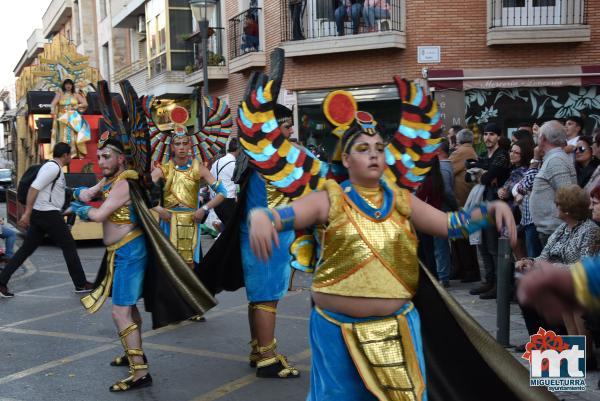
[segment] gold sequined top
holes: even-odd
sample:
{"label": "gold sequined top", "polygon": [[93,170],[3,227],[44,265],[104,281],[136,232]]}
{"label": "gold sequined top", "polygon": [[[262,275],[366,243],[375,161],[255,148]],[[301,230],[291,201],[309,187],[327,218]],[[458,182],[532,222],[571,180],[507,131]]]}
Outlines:
{"label": "gold sequined top", "polygon": [[163,202],[165,208],[173,208],[181,205],[193,209],[197,209],[198,199],[198,194],[201,184],[202,178],[200,174],[200,165],[197,159],[193,159],[190,167],[185,169],[181,169],[176,166],[172,160],[161,166],[162,171],[166,181],[164,189]]}
{"label": "gold sequined top", "polygon": [[[115,224],[123,225],[126,224],[135,224],[137,221],[137,217],[131,205],[124,205],[120,207],[109,216],[109,221]],[[104,185],[102,190],[103,194],[103,199],[106,200],[114,184],[122,180],[133,179],[138,179],[138,173],[133,170],[126,170],[116,177],[110,180]]]}
{"label": "gold sequined top", "polygon": [[[374,298],[398,298],[411,299],[416,292],[419,275],[417,253],[417,239],[410,222],[410,193],[393,185],[389,186],[394,194],[394,204],[387,217],[377,220],[362,212],[344,192],[341,186],[331,179],[325,183],[324,189],[328,192],[330,203],[328,224],[318,229],[321,246],[320,261],[314,274],[312,290],[316,292],[346,296]],[[358,193],[373,207],[379,207],[383,199],[382,188],[375,190],[354,186]]]}

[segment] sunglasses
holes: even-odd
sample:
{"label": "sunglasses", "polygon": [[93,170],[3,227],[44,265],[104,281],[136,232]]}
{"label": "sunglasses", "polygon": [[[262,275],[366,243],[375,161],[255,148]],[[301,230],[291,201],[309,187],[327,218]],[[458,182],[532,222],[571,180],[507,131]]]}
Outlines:
{"label": "sunglasses", "polygon": [[583,146],[580,146],[575,148],[575,153],[583,153],[585,152],[590,149]]}

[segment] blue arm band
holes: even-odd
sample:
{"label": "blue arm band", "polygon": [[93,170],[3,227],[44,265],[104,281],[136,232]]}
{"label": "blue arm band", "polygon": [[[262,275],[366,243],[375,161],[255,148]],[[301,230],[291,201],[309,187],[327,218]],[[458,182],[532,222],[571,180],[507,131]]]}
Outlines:
{"label": "blue arm band", "polygon": [[600,298],[600,256],[595,256],[593,257],[588,257],[582,260],[582,264],[584,268],[587,278],[588,289],[591,295],[596,298]]}
{"label": "blue arm band", "polygon": [[80,195],[83,190],[90,189],[87,187],[76,187],[73,192],[73,196],[75,200],[80,201]]}
{"label": "blue arm band", "polygon": [[[488,213],[487,203],[483,203],[470,209],[462,209],[456,212],[448,213],[448,237],[452,239],[461,238],[465,238],[477,231],[482,230],[490,226],[492,222],[492,220]],[[472,214],[472,213],[475,208],[479,209],[481,214],[481,218],[474,220]]]}
{"label": "blue arm band", "polygon": [[281,231],[285,231],[294,230],[295,217],[295,213],[293,207],[288,205],[284,206],[280,206],[275,209],[279,216],[281,221],[282,227]]}
{"label": "blue arm band", "polygon": [[217,194],[221,194],[223,197],[227,198],[227,191],[225,187],[221,181],[219,180],[216,181],[209,185],[212,190]]}
{"label": "blue arm band", "polygon": [[74,214],[76,214],[81,220],[86,221],[90,221],[89,216],[89,211],[92,207],[83,203],[78,201],[73,201],[75,202],[71,202],[70,206]]}
{"label": "blue arm band", "polygon": [[269,208],[260,207],[256,207],[256,208],[251,209],[249,213],[248,212],[247,222],[247,226],[250,227],[251,225],[251,218],[255,212],[264,212],[269,218],[273,226],[275,226],[275,220],[274,216],[272,212]]}

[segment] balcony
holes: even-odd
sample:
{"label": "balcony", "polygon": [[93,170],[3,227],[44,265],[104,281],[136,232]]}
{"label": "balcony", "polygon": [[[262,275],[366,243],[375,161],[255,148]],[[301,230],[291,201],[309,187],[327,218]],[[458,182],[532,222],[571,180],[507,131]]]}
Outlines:
{"label": "balcony", "polygon": [[266,56],[262,44],[264,31],[262,28],[263,24],[262,11],[260,8],[249,8],[249,9],[237,15],[229,20],[229,69],[230,73],[236,73],[251,68],[266,66]]}
{"label": "balcony", "polygon": [[[229,73],[223,48],[223,44],[224,28],[211,28],[210,29],[207,47],[208,53],[208,80],[227,80]],[[194,42],[194,63],[186,67],[186,74],[185,81],[186,85],[191,86],[197,85],[203,82],[203,61],[201,38],[197,31],[188,39]]]}
{"label": "balcony", "polygon": [[534,43],[549,43],[590,41],[591,37],[590,27],[587,23],[587,8],[585,0],[488,0],[488,22],[487,45]]}
{"label": "balcony", "polygon": [[111,78],[111,83],[116,87],[119,82],[126,79],[129,80],[132,85],[140,95],[146,94],[148,93],[147,86],[148,77],[147,62],[146,58],[135,62],[115,72]]}
{"label": "balcony", "polygon": [[71,18],[73,7],[73,0],[52,0],[42,18],[43,28],[43,34],[44,38],[48,39],[58,32],[59,32],[61,27]]}
{"label": "balcony", "polygon": [[145,20],[143,20],[140,27],[140,22],[139,17],[145,15],[145,0],[111,0],[111,8],[112,18],[111,23],[113,28],[137,28],[145,31]]}
{"label": "balcony", "polygon": [[290,0],[281,0],[281,14],[282,48],[284,48],[286,57],[297,57],[311,55],[336,53],[391,48],[405,49],[406,45],[405,22],[405,0],[381,0],[380,7],[371,7],[364,9],[361,4],[355,4],[350,7],[334,7],[334,1],[308,0],[305,8],[302,1],[299,5],[290,5]]}

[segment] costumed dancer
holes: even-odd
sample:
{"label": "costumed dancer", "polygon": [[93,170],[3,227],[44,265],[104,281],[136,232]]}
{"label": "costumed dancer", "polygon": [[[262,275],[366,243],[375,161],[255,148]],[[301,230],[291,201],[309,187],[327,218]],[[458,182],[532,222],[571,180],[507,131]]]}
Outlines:
{"label": "costumed dancer", "polygon": [[[290,282],[292,257],[289,252],[290,247],[295,239],[295,232],[291,230],[281,231],[278,235],[278,240],[281,245],[270,257],[260,261],[250,250],[249,228],[246,223],[248,212],[258,207],[275,207],[287,204],[290,200],[279,193],[276,188],[269,184],[256,169],[251,169],[245,190],[244,203],[245,216],[241,219],[240,230],[240,244],[245,287],[248,301],[248,315],[251,338],[250,344],[251,350],[249,357],[250,365],[257,368],[256,376],[266,378],[272,377],[285,378],[292,378],[299,377],[299,371],[288,363],[286,357],[276,352],[277,343],[275,337],[276,315],[278,302],[286,295]],[[283,105],[275,104],[276,123],[283,138],[289,139],[293,131],[292,111]]]}
{"label": "costumed dancer", "polygon": [[[528,372],[464,312],[439,284],[418,264],[413,226],[432,235],[453,238],[466,236],[489,225],[494,216],[498,230],[506,228],[512,242],[516,240],[516,227],[510,210],[504,203],[494,202],[453,213],[444,213],[424,203],[410,193],[428,171],[437,145],[440,124],[436,106],[418,85],[397,79],[403,106],[401,124],[389,143],[385,143],[371,114],[355,110],[355,102],[342,92],[335,93],[336,101],[329,101],[328,118],[347,124],[339,148],[340,162],[350,178],[339,183],[333,180],[322,181],[322,172],[316,162],[289,155],[290,145],[274,130],[273,99],[277,98],[282,72],[281,66],[272,61],[274,69],[271,79],[264,75],[253,77],[240,111],[241,144],[258,169],[270,170],[269,178],[281,194],[293,197],[313,189],[317,191],[279,208],[253,208],[249,214],[250,246],[259,259],[266,260],[285,245],[279,242],[279,231],[312,228],[317,250],[315,272],[311,289],[314,306],[311,315],[309,336],[312,354],[311,384],[308,400],[449,400],[474,400],[478,399],[545,400],[556,399],[546,389],[530,388]],[[465,371],[457,372],[456,366],[468,366],[477,376],[477,380],[468,379]],[[270,145],[278,156],[267,160],[260,157]],[[284,183],[287,174],[304,179]],[[279,177],[275,177],[273,164],[277,165]]]}
{"label": "costumed dancer", "polygon": [[[187,319],[196,314],[203,313],[217,303],[196,278],[169,242],[165,239],[147,207],[142,184],[141,174],[149,174],[149,135],[137,106],[137,96],[127,81],[122,84],[122,91],[127,97],[129,121],[126,131],[124,122],[118,120],[123,113],[114,110],[106,82],[99,83],[105,121],[111,130],[102,133],[98,145],[98,160],[104,179],[92,188],[78,188],[73,196],[77,199],[71,203],[71,209],[81,220],[103,222],[103,238],[107,251],[96,281],[96,288],[81,301],[90,314],[98,311],[112,292],[112,314],[125,354],[111,362],[112,366],[129,366],[130,375],[108,388],[113,392],[127,391],[152,385],[152,378],[148,371],[148,363],[142,348],[141,329],[142,319],[136,304],[143,294],[146,308],[153,314],[153,328]],[[98,209],[85,204],[101,193],[105,200]],[[123,138],[128,140],[127,145],[123,145]],[[130,164],[136,169],[126,169]]]}
{"label": "costumed dancer", "polygon": [[[160,227],[189,266],[198,268],[202,255],[200,236],[200,224],[212,209],[219,205],[227,196],[227,192],[223,184],[215,179],[207,168],[203,165],[199,153],[192,154],[192,139],[183,123],[188,119],[187,112],[183,107],[176,107],[170,115],[175,124],[174,131],[170,140],[170,146],[165,146],[164,150],[170,150],[172,157],[166,158],[166,163],[160,164],[156,160],[156,166],[152,172],[152,178],[155,183],[163,182],[163,193],[162,204],[153,208],[160,215]],[[205,204],[201,205],[199,199],[199,191],[202,185],[207,185],[217,194],[213,199]]]}
{"label": "costumed dancer", "polygon": [[87,109],[88,105],[84,96],[77,92],[73,80],[67,78],[62,82],[61,89],[58,90],[51,104],[51,109],[53,120],[53,143],[62,142],[70,144],[72,148],[72,158],[79,158],[87,154],[86,144],[91,138],[91,132],[89,124],[83,117],[81,113]]}

